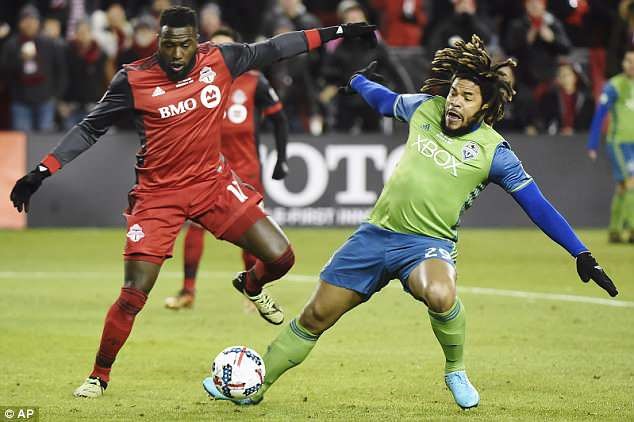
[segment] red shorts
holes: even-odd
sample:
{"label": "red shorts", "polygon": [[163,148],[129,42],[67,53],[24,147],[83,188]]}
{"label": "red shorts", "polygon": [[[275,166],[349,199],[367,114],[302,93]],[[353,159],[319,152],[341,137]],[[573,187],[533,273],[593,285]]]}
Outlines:
{"label": "red shorts", "polygon": [[232,162],[232,166],[235,172],[241,180],[242,182],[252,186],[256,191],[263,195],[264,195],[264,188],[262,183],[261,170],[259,163],[253,163],[246,161],[235,163]]}
{"label": "red shorts", "polygon": [[239,180],[225,161],[221,172],[216,173],[216,177],[212,180],[203,181],[178,189],[145,190],[136,188],[129,193],[129,207],[124,214],[127,221],[127,238],[124,253],[125,260],[139,260],[160,264],[167,258],[171,257],[175,240],[186,220],[192,220],[213,234],[216,238],[234,242],[238,240],[247,229],[260,219],[267,216],[258,204],[263,200],[261,194]]}

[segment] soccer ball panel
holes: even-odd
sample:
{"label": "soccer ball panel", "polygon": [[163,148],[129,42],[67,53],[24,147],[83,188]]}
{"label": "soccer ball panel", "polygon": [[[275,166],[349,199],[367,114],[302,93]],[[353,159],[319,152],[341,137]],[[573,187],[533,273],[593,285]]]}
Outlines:
{"label": "soccer ball panel", "polygon": [[212,364],[212,379],[217,389],[227,397],[240,399],[245,398],[256,393],[262,385],[265,374],[265,369],[262,357],[255,351],[245,346],[233,346],[227,348],[218,354]]}

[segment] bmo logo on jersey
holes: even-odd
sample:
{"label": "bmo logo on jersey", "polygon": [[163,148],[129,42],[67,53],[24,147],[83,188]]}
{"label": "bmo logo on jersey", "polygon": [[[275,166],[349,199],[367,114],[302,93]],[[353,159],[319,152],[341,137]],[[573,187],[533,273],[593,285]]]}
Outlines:
{"label": "bmo logo on jersey", "polygon": [[[171,104],[167,106],[158,108],[161,118],[162,119],[186,113],[197,108],[198,106],[198,102],[196,98],[192,97],[180,101],[176,104]],[[206,85],[200,92],[199,101],[205,108],[212,109],[218,106],[221,101],[221,92],[217,85]]]}

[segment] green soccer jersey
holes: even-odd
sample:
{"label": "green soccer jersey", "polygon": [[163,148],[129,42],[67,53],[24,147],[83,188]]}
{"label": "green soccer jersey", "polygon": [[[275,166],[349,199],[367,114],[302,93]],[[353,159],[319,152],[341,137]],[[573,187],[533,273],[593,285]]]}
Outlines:
{"label": "green soccer jersey", "polygon": [[409,135],[403,155],[384,188],[369,218],[370,223],[396,232],[416,234],[456,241],[460,217],[490,181],[497,183],[510,192],[518,190],[530,183],[532,178],[523,171],[521,164],[502,137],[492,128],[484,123],[468,134],[458,137],[449,137],[443,133],[440,125],[444,112],[445,98],[433,97],[423,94],[399,95],[394,104],[394,116],[402,120],[409,121]]}
{"label": "green soccer jersey", "polygon": [[610,79],[608,85],[602,95],[601,102],[606,102],[611,105],[610,111],[611,117],[607,135],[607,141],[616,144],[634,142],[634,79],[630,79],[623,74],[619,74]]}

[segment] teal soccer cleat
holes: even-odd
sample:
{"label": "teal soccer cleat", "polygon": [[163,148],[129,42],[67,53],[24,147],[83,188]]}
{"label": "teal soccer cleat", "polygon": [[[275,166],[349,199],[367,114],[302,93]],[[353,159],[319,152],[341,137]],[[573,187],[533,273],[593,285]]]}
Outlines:
{"label": "teal soccer cleat", "polygon": [[202,384],[204,389],[212,399],[217,400],[225,400],[230,401],[237,405],[257,405],[262,401],[263,397],[261,394],[259,397],[249,397],[242,399],[229,398],[222,394],[216,387],[213,381],[212,377],[207,377],[203,380]]}
{"label": "teal soccer cleat", "polygon": [[456,403],[464,410],[477,407],[479,403],[479,393],[470,382],[464,370],[456,371],[445,374],[445,382],[452,394]]}

